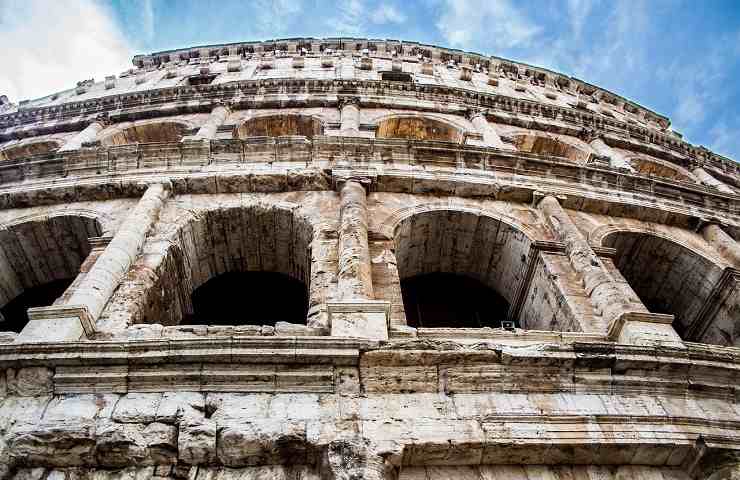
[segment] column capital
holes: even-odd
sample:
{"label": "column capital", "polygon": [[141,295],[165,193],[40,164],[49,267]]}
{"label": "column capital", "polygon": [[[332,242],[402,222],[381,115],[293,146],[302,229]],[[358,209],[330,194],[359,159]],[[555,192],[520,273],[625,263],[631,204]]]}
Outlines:
{"label": "column capital", "polygon": [[482,117],[486,119],[487,110],[486,109],[476,108],[469,108],[465,113],[466,118],[471,121],[475,118],[478,117]]}
{"label": "column capital", "polygon": [[555,199],[560,204],[566,200],[567,200],[567,196],[561,193],[556,192],[552,191],[542,190],[536,190],[532,192],[532,206],[536,207],[545,197],[551,197]]}
{"label": "column capital", "polygon": [[590,143],[596,140],[600,139],[603,141],[604,136],[603,132],[588,128],[584,128],[579,132],[578,137],[587,143]]}
{"label": "column capital", "polygon": [[369,191],[371,187],[377,180],[377,174],[373,171],[371,172],[333,172],[333,180],[335,188],[338,192],[349,181],[361,184],[366,189],[364,190]]}
{"label": "column capital", "polygon": [[108,112],[104,112],[99,114],[98,114],[91,123],[95,122],[99,123],[104,127],[108,127],[111,123]]}

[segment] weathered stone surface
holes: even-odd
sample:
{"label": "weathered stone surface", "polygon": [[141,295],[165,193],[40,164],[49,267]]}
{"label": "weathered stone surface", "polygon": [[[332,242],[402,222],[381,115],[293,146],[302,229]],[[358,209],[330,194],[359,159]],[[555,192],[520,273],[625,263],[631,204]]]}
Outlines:
{"label": "weathered stone surface", "polygon": [[187,464],[194,465],[206,465],[216,461],[216,422],[208,419],[204,419],[199,423],[181,422],[179,427],[178,446],[178,455],[180,460]]}
{"label": "weathered stone surface", "polygon": [[263,420],[243,423],[233,422],[218,428],[217,435],[217,451],[218,459],[225,465],[234,467],[265,464],[306,464],[309,453],[306,438],[306,428],[303,422],[289,422],[278,420]]}

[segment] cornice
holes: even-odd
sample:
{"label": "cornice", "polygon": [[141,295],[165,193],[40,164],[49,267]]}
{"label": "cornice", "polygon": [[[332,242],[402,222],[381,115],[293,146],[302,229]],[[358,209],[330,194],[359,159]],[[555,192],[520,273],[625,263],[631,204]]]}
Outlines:
{"label": "cornice", "polygon": [[[276,79],[246,80],[207,85],[170,87],[108,96],[84,101],[52,106],[27,109],[15,113],[0,115],[0,140],[28,136],[40,131],[51,130],[54,126],[30,128],[32,123],[53,121],[57,123],[107,113],[114,119],[127,111],[152,107],[148,113],[152,116],[178,115],[178,104],[190,110],[208,111],[217,102],[228,101],[237,109],[295,106],[338,106],[339,96],[410,97],[423,100],[454,102],[461,104],[461,114],[473,107],[480,109],[500,122],[520,125],[525,118],[557,120],[581,129],[586,128],[600,133],[616,135],[648,144],[655,144],[690,158],[722,164],[727,160],[718,157],[702,147],[697,147],[666,133],[575,108],[544,104],[536,101],[448,86],[371,80],[309,79]],[[284,94],[305,94],[306,98],[284,98]],[[199,100],[202,104],[193,106],[193,100]],[[173,108],[160,108],[171,103]],[[363,99],[364,105],[369,99]]]}

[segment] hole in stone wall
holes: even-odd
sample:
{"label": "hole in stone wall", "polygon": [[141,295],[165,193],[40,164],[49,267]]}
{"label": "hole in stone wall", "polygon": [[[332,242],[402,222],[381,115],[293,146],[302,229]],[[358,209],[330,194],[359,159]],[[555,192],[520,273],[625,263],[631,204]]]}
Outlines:
{"label": "hole in stone wall", "polygon": [[28,322],[27,310],[33,307],[50,306],[59,298],[72,283],[74,279],[64,279],[52,281],[48,283],[27,289],[0,309],[0,331],[11,331],[19,333]]}
{"label": "hole in stone wall", "polygon": [[152,143],[179,142],[188,131],[188,127],[184,124],[177,122],[158,122],[139,125],[135,125],[118,131],[106,136],[100,140],[101,145],[106,146],[113,146],[140,143]]}
{"label": "hole in stone wall", "polygon": [[182,324],[199,325],[207,324],[216,325],[240,325],[244,324],[273,325],[279,321],[294,323],[305,323],[308,306],[308,292],[304,283],[281,273],[269,272],[231,272],[212,278],[196,289],[192,294],[193,314],[184,316]]}
{"label": "hole in stone wall", "polygon": [[564,158],[577,163],[583,163],[587,161],[589,157],[589,153],[574,146],[568,144],[555,138],[539,135],[521,134],[512,136],[515,146],[519,151],[546,156],[550,156]]}
{"label": "hole in stone wall", "polygon": [[460,275],[441,273],[433,273],[405,279],[401,285],[407,324],[413,327],[435,328],[440,327],[476,328],[487,327],[498,328],[506,317],[509,307],[509,303],[493,290],[477,280]]}
{"label": "hole in stone wall", "polygon": [[304,136],[308,138],[312,138],[323,133],[323,126],[319,120],[313,117],[302,115],[273,115],[258,117],[247,121],[238,127],[234,134],[235,138],[243,139],[251,137],[268,136],[268,137],[291,136]]}
{"label": "hole in stone wall", "polygon": [[[722,276],[722,269],[711,261],[680,244],[654,235],[632,232],[618,232],[608,235],[603,241],[603,245],[616,249],[617,255],[614,262],[619,271],[646,307],[653,313],[673,314],[675,318],[673,325],[678,334],[685,340],[724,344],[732,344],[739,335],[736,325],[740,320],[740,306],[737,298],[727,298],[718,306],[713,317],[705,319],[709,328],[697,328],[695,322],[702,318],[702,311],[712,302],[712,292]],[[696,337],[702,331],[716,333],[711,341],[705,336]],[[687,338],[687,333],[692,333],[691,338]]]}
{"label": "hole in stone wall", "polygon": [[41,141],[8,147],[0,151],[0,161],[8,161],[38,155],[42,155],[52,153],[59,148],[59,144],[54,141]]}
{"label": "hole in stone wall", "polygon": [[397,264],[407,323],[425,327],[462,327],[499,326],[501,321],[507,319],[508,310],[524,274],[531,241],[524,233],[496,219],[465,212],[443,210],[419,213],[401,221],[395,231]]}
{"label": "hole in stone wall", "polygon": [[449,124],[433,119],[422,117],[392,117],[379,122],[376,134],[376,138],[390,138],[416,140],[421,140],[444,141],[456,143],[461,143],[463,139],[463,132],[459,129]]}

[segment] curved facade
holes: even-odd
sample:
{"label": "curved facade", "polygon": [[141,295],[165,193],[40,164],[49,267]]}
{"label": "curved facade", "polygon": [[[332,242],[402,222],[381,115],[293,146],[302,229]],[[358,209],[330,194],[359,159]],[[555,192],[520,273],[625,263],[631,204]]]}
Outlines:
{"label": "curved facade", "polygon": [[394,479],[719,479],[740,476],[740,168],[735,162],[683,141],[666,117],[581,80],[507,60],[408,42],[313,38],[207,46],[134,57],[134,69],[35,100],[0,106],[0,478],[29,479]]}

